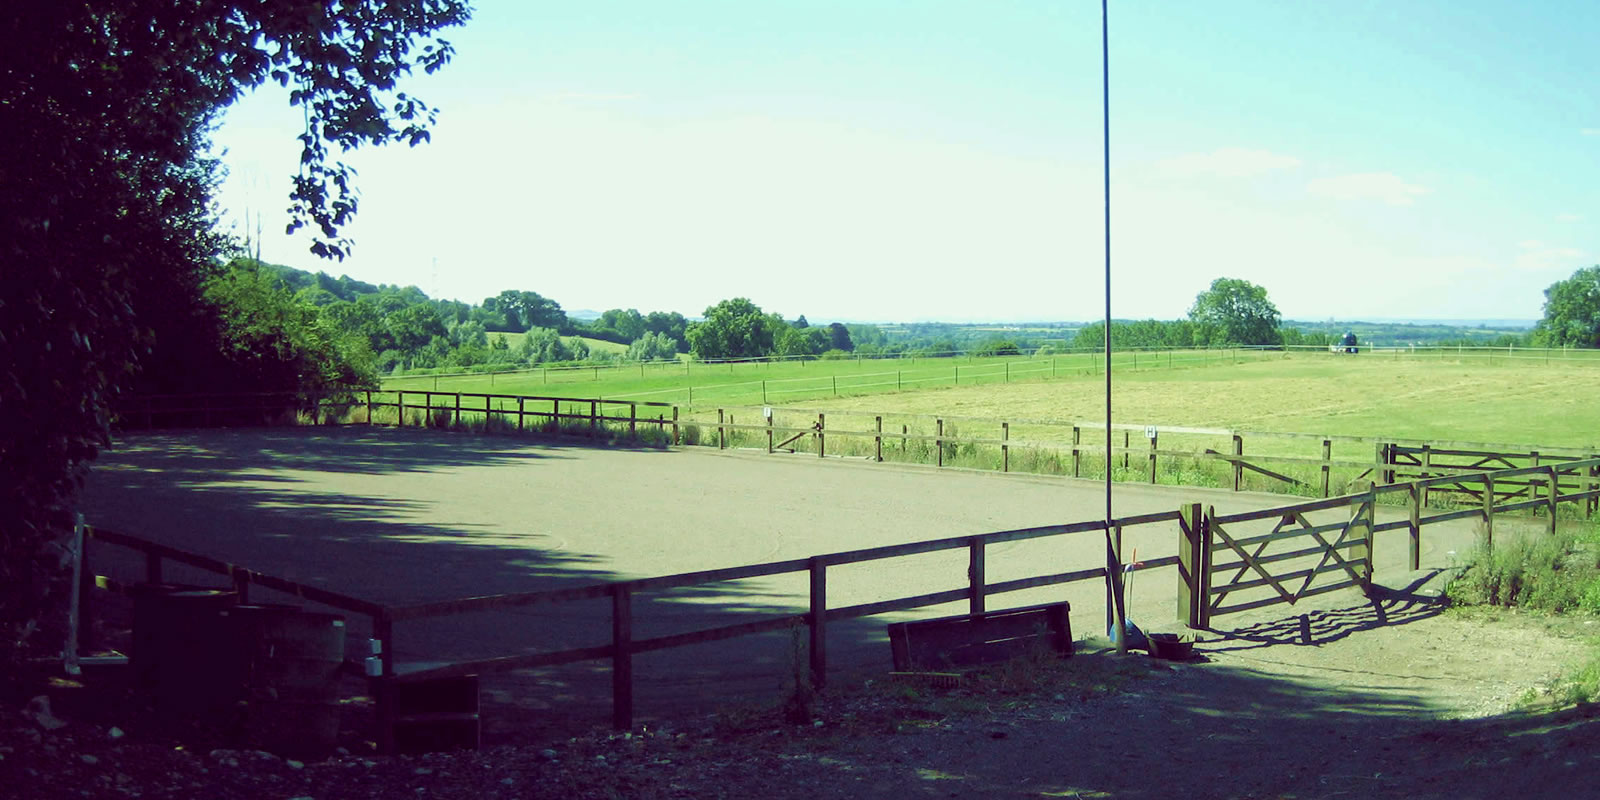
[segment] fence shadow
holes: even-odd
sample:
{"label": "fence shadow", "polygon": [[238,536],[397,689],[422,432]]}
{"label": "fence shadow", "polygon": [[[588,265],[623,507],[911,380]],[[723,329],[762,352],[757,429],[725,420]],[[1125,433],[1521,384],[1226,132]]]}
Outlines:
{"label": "fence shadow", "polygon": [[1443,571],[1431,570],[1404,587],[1396,589],[1374,585],[1366,602],[1342,608],[1312,610],[1290,617],[1255,623],[1232,629],[1210,629],[1219,639],[1207,647],[1208,651],[1219,652],[1249,650],[1275,646],[1318,646],[1338,641],[1356,633],[1385,627],[1408,624],[1439,616],[1448,605],[1444,598],[1418,591]]}

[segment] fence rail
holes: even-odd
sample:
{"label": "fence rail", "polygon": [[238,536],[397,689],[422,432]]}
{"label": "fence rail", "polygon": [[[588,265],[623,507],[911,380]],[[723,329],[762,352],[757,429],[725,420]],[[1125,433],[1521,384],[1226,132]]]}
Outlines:
{"label": "fence rail", "polygon": [[[636,436],[643,430],[655,430],[663,443],[712,445],[724,449],[764,444],[767,452],[813,450],[818,457],[849,454],[882,462],[915,446],[928,448],[928,459],[937,467],[952,466],[958,452],[989,448],[998,471],[1011,472],[1014,453],[1056,453],[1071,461],[1060,470],[1075,477],[1101,473],[1084,459],[1122,460],[1123,477],[1158,483],[1162,464],[1215,463],[1223,467],[1235,492],[1247,488],[1246,476],[1258,476],[1256,487],[1335,497],[1335,469],[1353,483],[1369,478],[1379,485],[1462,476],[1469,480],[1424,483],[1424,505],[1437,498],[1481,499],[1473,476],[1484,471],[1600,457],[1600,446],[1558,447],[1500,443],[1274,432],[1115,423],[1110,428],[1123,434],[1121,446],[1084,442],[1084,433],[1106,430],[1100,422],[860,412],[769,406],[691,406],[643,400],[486,393],[331,388],[323,392],[149,396],[136,399],[122,413],[122,426],[261,424],[298,416],[315,423],[335,423],[460,426],[474,421],[520,431],[541,429],[595,437],[610,431]],[[1506,496],[1531,497],[1543,484],[1516,476],[1502,479],[1495,491]],[[1261,452],[1261,448],[1302,441],[1321,442],[1318,456]],[[1587,476],[1562,475],[1563,489],[1578,489],[1600,480],[1600,469]],[[1334,455],[1334,445],[1360,447],[1361,456]],[[1190,447],[1161,445],[1162,436],[1179,437]],[[1143,447],[1132,442],[1136,433],[1148,439]],[[1278,471],[1287,467],[1302,470],[1299,476]],[[978,425],[998,435],[971,432]],[[897,431],[885,418],[902,422]],[[932,428],[912,430],[912,422]],[[851,422],[871,420],[870,428]]]}

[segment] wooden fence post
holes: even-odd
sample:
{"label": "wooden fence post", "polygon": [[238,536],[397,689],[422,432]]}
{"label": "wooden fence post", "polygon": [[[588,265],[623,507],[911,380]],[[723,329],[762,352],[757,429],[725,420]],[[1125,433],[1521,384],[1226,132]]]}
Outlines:
{"label": "wooden fence post", "polygon": [[1232,463],[1233,471],[1233,490],[1237,492],[1241,490],[1242,483],[1243,467],[1237,459],[1242,458],[1243,452],[1243,445],[1242,436],[1235,432],[1232,436],[1232,454],[1236,460]]}
{"label": "wooden fence post", "polygon": [[598,426],[597,401],[590,401],[589,423],[590,433],[590,437],[592,438],[598,435]]}
{"label": "wooden fence post", "polygon": [[630,402],[629,405],[630,409],[629,430],[630,436],[636,435],[637,411],[637,402]]}
{"label": "wooden fence post", "polygon": [[[1600,466],[1592,465],[1585,470],[1583,482],[1583,488],[1586,493],[1595,491],[1596,485],[1596,477],[1600,475]],[[1585,509],[1586,515],[1593,515],[1600,504],[1596,497],[1590,497],[1586,502]],[[1597,454],[1592,453],[1587,456],[1590,461],[1600,458]]]}
{"label": "wooden fence post", "polygon": [[237,603],[242,604],[249,604],[248,598],[251,574],[248,570],[237,567],[231,567],[229,576],[237,596]]}
{"label": "wooden fence post", "polygon": [[373,638],[378,641],[380,666],[380,674],[372,682],[377,706],[378,726],[378,748],[380,753],[391,755],[395,752],[394,731],[395,721],[394,646],[393,621],[386,607],[382,612],[373,618]]}
{"label": "wooden fence post", "polygon": [[1072,442],[1073,476],[1076,478],[1081,476],[1081,454],[1079,448],[1081,441],[1081,429],[1077,426],[1073,426],[1072,431]]}
{"label": "wooden fence post", "polygon": [[1330,498],[1330,480],[1331,440],[1323,438],[1322,445],[1321,486],[1322,498]]}
{"label": "wooden fence post", "polygon": [[944,459],[943,440],[943,433],[944,423],[942,419],[936,419],[936,445],[937,455],[936,466],[942,467]]}
{"label": "wooden fence post", "polygon": [[[1431,477],[1431,468],[1432,464],[1431,457],[1431,445],[1424,443],[1421,448],[1422,473],[1424,479]],[[1425,485],[1421,489],[1421,494],[1420,498],[1417,502],[1424,507],[1428,505],[1429,497],[1429,487]]]}
{"label": "wooden fence post", "polygon": [[1493,549],[1494,484],[1492,473],[1484,472],[1483,477],[1483,483],[1482,512],[1484,528],[1484,546],[1488,551]]}
{"label": "wooden fence post", "polygon": [[1358,548],[1362,561],[1361,571],[1363,592],[1370,594],[1374,569],[1375,543],[1375,516],[1378,497],[1375,485],[1368,488],[1368,498],[1360,507],[1363,528],[1362,543]]}
{"label": "wooden fence post", "polygon": [[874,456],[876,462],[882,462],[882,416],[880,415],[875,417],[875,427]]}
{"label": "wooden fence post", "polygon": [[88,654],[94,652],[95,640],[93,630],[94,613],[93,612],[94,590],[96,583],[89,553],[89,543],[92,538],[92,528],[84,524],[82,514],[77,514],[78,578],[77,585],[73,588],[77,596],[76,631],[76,645],[79,654]]}
{"label": "wooden fence post", "polygon": [[973,615],[983,614],[985,610],[985,546],[984,539],[980,536],[974,536],[969,542],[969,613]]}
{"label": "wooden fence post", "polygon": [[525,417],[525,398],[520,396],[517,399],[517,428],[519,432],[524,431]]}
{"label": "wooden fence post", "polygon": [[1130,463],[1129,459],[1130,455],[1128,451],[1131,447],[1131,433],[1125,430],[1124,435],[1123,468],[1127,471]]}
{"label": "wooden fence post", "polygon": [[1149,463],[1149,482],[1153,484],[1157,483],[1157,463],[1158,435],[1153,435],[1149,437],[1150,444]]}
{"label": "wooden fence post", "polygon": [[679,432],[679,409],[675,404],[672,408],[672,440],[674,447],[681,443]]}
{"label": "wooden fence post", "polygon": [[1409,568],[1413,571],[1420,569],[1421,529],[1421,512],[1427,489],[1418,483],[1414,482],[1410,485],[1410,499],[1411,503],[1408,529],[1409,535]]}
{"label": "wooden fence post", "polygon": [[765,415],[767,446],[768,455],[774,453],[774,439],[773,426],[774,422],[772,414]]}
{"label": "wooden fence post", "polygon": [[1191,503],[1180,506],[1178,555],[1180,559],[1178,572],[1180,581],[1178,604],[1178,620],[1191,629],[1204,629],[1208,624],[1208,595],[1209,576],[1206,572],[1205,539],[1203,532],[1205,521],[1201,504]]}
{"label": "wooden fence post", "polygon": [[1547,506],[1548,510],[1547,533],[1553,536],[1557,529],[1557,522],[1559,487],[1556,467],[1552,465],[1547,467],[1548,480],[1547,485]]}
{"label": "wooden fence post", "polygon": [[1001,447],[1002,455],[1002,472],[1009,472],[1009,422],[1002,422],[1002,443]]}
{"label": "wooden fence post", "polygon": [[461,400],[462,396],[459,392],[455,394],[454,417],[454,425],[458,427],[461,425]]}
{"label": "wooden fence post", "polygon": [[718,419],[718,444],[719,450],[726,448],[726,431],[724,425],[725,422],[724,409],[719,408],[717,411]]}
{"label": "wooden fence post", "polygon": [[619,583],[612,586],[612,653],[613,657],[612,676],[613,710],[612,719],[614,728],[624,730],[632,728],[633,712],[632,649],[631,642],[631,593],[628,583]]}
{"label": "wooden fence post", "polygon": [[397,427],[404,427],[404,412],[405,408],[404,399],[405,391],[397,391]]}
{"label": "wooden fence post", "polygon": [[825,456],[825,414],[819,412],[818,416],[817,431],[818,457],[821,458]]}
{"label": "wooden fence post", "polygon": [[367,414],[367,422],[370,428],[373,424],[373,411],[372,392],[368,389],[365,393],[365,397]]}
{"label": "wooden fence post", "polygon": [[827,611],[826,588],[826,562],[820,557],[811,557],[809,561],[809,656],[812,686],[816,690],[824,689],[826,682],[826,615]]}

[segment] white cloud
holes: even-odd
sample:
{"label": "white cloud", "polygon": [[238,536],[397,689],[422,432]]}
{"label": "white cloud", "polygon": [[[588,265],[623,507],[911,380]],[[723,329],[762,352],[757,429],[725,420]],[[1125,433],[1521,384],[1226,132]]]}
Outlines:
{"label": "white cloud", "polygon": [[1581,130],[1581,134],[1585,136],[1600,136],[1600,128],[1585,128]]}
{"label": "white cloud", "polygon": [[1563,223],[1571,223],[1583,221],[1582,215],[1575,213],[1566,212],[1555,215],[1555,221]]}
{"label": "white cloud", "polygon": [[1179,177],[1207,176],[1236,178],[1257,176],[1279,169],[1292,169],[1303,163],[1295,157],[1260,150],[1241,148],[1222,148],[1208,153],[1187,154],[1157,162],[1158,169],[1166,174]]}
{"label": "white cloud", "polygon": [[1534,239],[1519,243],[1524,252],[1517,255],[1513,262],[1515,270],[1532,272],[1555,271],[1569,271],[1575,267],[1577,262],[1585,256],[1585,252],[1577,248],[1562,246],[1550,246]]}
{"label": "white cloud", "polygon": [[1306,188],[1308,193],[1317,196],[1349,200],[1377,200],[1392,206],[1411,206],[1416,198],[1431,192],[1428,188],[1407,182],[1392,173],[1358,173],[1328,178],[1321,178],[1310,181]]}

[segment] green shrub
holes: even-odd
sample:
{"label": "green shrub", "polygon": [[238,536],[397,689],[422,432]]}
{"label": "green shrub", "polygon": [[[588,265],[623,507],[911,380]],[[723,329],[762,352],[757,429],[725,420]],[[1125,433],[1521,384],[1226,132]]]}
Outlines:
{"label": "green shrub", "polygon": [[1580,546],[1578,538],[1568,532],[1553,536],[1531,534],[1503,542],[1492,550],[1480,548],[1472,553],[1463,571],[1446,586],[1446,595],[1451,602],[1460,605],[1485,605],[1524,608],[1559,613],[1582,609],[1600,610],[1600,577],[1590,545]]}

